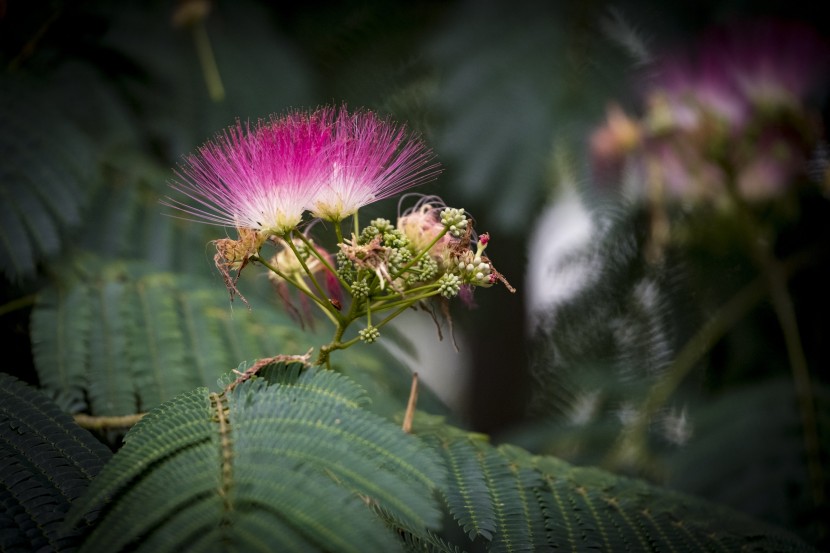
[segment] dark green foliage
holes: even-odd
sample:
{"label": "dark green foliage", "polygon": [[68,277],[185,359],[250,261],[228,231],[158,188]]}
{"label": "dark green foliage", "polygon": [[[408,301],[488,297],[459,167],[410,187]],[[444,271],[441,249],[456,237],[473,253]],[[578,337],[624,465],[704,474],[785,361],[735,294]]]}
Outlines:
{"label": "dark green foliage", "polygon": [[[82,495],[92,479],[96,476],[112,454],[86,431],[80,428],[63,412],[40,392],[7,375],[0,373],[0,552],[71,551],[78,546],[85,530],[63,533],[59,531],[63,519],[73,501]],[[89,511],[87,521],[95,518],[95,511]]]}
{"label": "dark green foliage", "polygon": [[312,76],[309,66],[300,58],[299,53],[270,22],[270,15],[261,3],[242,0],[231,6],[217,5],[205,24],[225,95],[221,102],[211,99],[197,48],[196,30],[172,24],[174,8],[165,2],[124,1],[118,5],[103,4],[101,12],[112,24],[102,40],[104,45],[139,69],[136,73],[122,75],[122,82],[126,95],[138,108],[139,123],[146,134],[161,143],[172,158],[177,158],[236,120],[257,120],[285,107],[317,103],[311,85]]}
{"label": "dark green foliage", "polygon": [[484,545],[488,551],[651,551],[655,552],[762,551],[814,551],[797,537],[760,524],[739,514],[695,498],[593,468],[579,468],[552,457],[536,456],[514,446],[491,446],[479,436],[469,435],[422,416],[415,432],[440,450],[449,469],[450,481],[444,492],[450,512],[477,545]]}
{"label": "dark green foliage", "polygon": [[[8,280],[17,281],[35,276],[38,262],[51,260],[69,246],[77,228],[83,224],[87,244],[98,246],[97,253],[145,258],[167,269],[180,269],[186,260],[200,259],[205,240],[194,246],[185,240],[199,232],[161,215],[158,192],[171,177],[170,167],[185,153],[237,118],[254,120],[284,108],[309,102],[311,75],[292,47],[268,25],[261,6],[244,1],[208,20],[209,33],[225,91],[222,103],[210,99],[197,53],[195,32],[172,24],[173,7],[163,2],[86,3],[82,6],[59,2],[42,11],[31,10],[35,18],[50,38],[70,40],[72,45],[55,45],[46,39],[41,57],[15,59],[0,81],[0,147],[3,153],[0,170],[0,269]],[[8,32],[25,11],[16,6],[2,32]],[[30,39],[24,27],[12,29],[21,41],[20,48]],[[148,181],[156,186],[152,193],[147,188]],[[26,71],[20,71],[15,64],[23,63]],[[258,86],[247,85],[254,77]]]}
{"label": "dark green foliage", "polygon": [[[645,398],[651,386],[665,376],[678,352],[703,318],[698,306],[694,306],[684,259],[671,249],[659,263],[648,263],[645,252],[648,248],[648,214],[642,209],[599,208],[592,214],[596,231],[588,242],[574,248],[561,259],[538,259],[539,264],[548,264],[550,272],[561,266],[586,275],[574,290],[546,310],[537,308],[534,340],[535,352],[533,371],[537,381],[532,406],[535,413],[549,418],[552,432],[547,437],[553,444],[561,440],[562,447],[548,450],[580,462],[597,463],[604,451],[591,451],[592,435],[609,448],[622,427],[620,410],[634,410]],[[569,447],[566,436],[580,426],[585,426],[582,442]]]}
{"label": "dark green foliage", "polygon": [[355,383],[335,373],[294,365],[277,365],[263,371],[263,376],[240,384],[227,394],[209,394],[205,387],[182,395],[154,410],[129,432],[121,449],[75,509],[68,522],[73,525],[86,512],[105,502],[100,525],[83,547],[88,551],[119,551],[128,546],[147,551],[206,550],[267,550],[390,551],[399,547],[396,538],[370,506],[376,506],[421,533],[438,525],[441,515],[433,493],[446,479],[438,456],[416,438],[403,433],[399,427],[364,410],[368,397]]}
{"label": "dark green foliage", "polygon": [[224,237],[227,233],[224,229],[192,223],[181,218],[171,209],[160,204],[159,200],[172,192],[166,184],[173,178],[169,166],[163,166],[150,157],[132,154],[118,154],[110,157],[102,172],[104,183],[91,199],[90,212],[96,214],[78,230],[72,253],[79,250],[92,252],[101,257],[116,259],[134,259],[146,261],[160,270],[208,275],[213,271],[211,240]]}
{"label": "dark green foliage", "polygon": [[602,118],[611,83],[618,94],[625,72],[635,65],[622,49],[608,40],[599,23],[607,16],[601,4],[543,3],[521,0],[508,3],[459,2],[437,36],[428,46],[430,59],[447,77],[439,82],[435,96],[436,110],[446,118],[435,146],[444,159],[459,166],[458,189],[450,192],[476,213],[487,213],[488,219],[499,226],[500,233],[523,232],[529,227],[529,214],[534,212],[544,194],[548,159],[553,145],[580,144],[586,131]]}
{"label": "dark green foliage", "polygon": [[[593,267],[590,281],[539,318],[535,370],[538,382],[535,406],[544,418],[513,436],[511,440],[538,452],[556,455],[582,465],[599,465],[675,487],[790,529],[817,544],[826,527],[827,507],[816,503],[814,487],[823,485],[825,498],[830,491],[826,475],[822,485],[810,479],[811,460],[806,453],[805,441],[816,439],[820,464],[830,457],[830,440],[825,376],[813,365],[812,395],[818,421],[816,436],[806,436],[780,325],[768,304],[769,290],[743,245],[737,221],[711,213],[680,220],[675,227],[680,243],[667,247],[659,264],[646,260],[648,219],[643,212],[609,217],[605,232],[560,262]],[[782,252],[783,266],[795,275],[790,286],[794,298],[807,297],[794,283],[811,281],[827,270],[821,257],[811,258],[810,264],[793,265],[802,244],[787,245],[797,253]],[[799,316],[809,317],[822,308],[820,301],[802,300]],[[649,403],[667,383],[672,392],[659,402]],[[712,324],[722,329],[701,340]],[[678,365],[681,352],[691,363]],[[814,332],[802,330],[805,341]]]}
{"label": "dark green foliage", "polygon": [[64,245],[66,231],[78,225],[93,189],[97,160],[93,143],[72,120],[62,117],[43,88],[43,83],[34,78],[10,77],[6,74],[0,82],[0,148],[3,157],[0,166],[0,268],[7,280],[18,281],[34,274],[38,262],[59,252]]}
{"label": "dark green foliage", "polygon": [[[787,377],[777,377],[746,386],[741,390],[692,405],[689,410],[695,425],[695,434],[685,447],[666,457],[667,486],[698,495],[784,527],[804,529],[805,535],[814,536],[822,520],[826,520],[828,512],[814,508],[804,455],[804,438],[792,383]],[[814,399],[819,416],[820,444],[823,458],[830,458],[830,397],[826,386],[816,384]]]}
{"label": "dark green foliage", "polygon": [[[358,345],[331,357],[338,374],[298,366],[271,366],[225,395],[212,395],[219,375],[276,354],[300,354],[331,340],[326,324],[301,329],[278,304],[266,279],[247,267],[239,286],[254,307],[231,303],[213,264],[211,241],[234,232],[178,219],[162,204],[179,158],[231,123],[325,102],[376,107],[423,133],[447,169],[440,181],[422,188],[478,215],[481,230],[502,229],[487,252],[521,293],[522,265],[539,261],[526,247],[531,221],[549,185],[551,152],[579,155],[611,98],[625,103],[631,69],[666,37],[677,38],[722,7],[637,8],[636,33],[602,3],[477,2],[323,3],[213,2],[204,25],[226,93],[222,101],[211,100],[196,45],[199,29],[172,24],[176,1],[0,2],[0,268],[6,281],[0,313],[6,340],[30,332],[37,381],[58,406],[1,374],[0,551],[72,550],[94,529],[83,549],[167,551],[523,551],[810,551],[796,539],[718,507],[651,485],[500,445],[422,417],[420,435],[406,436],[388,419],[401,417],[411,374],[379,346]],[[669,251],[662,266],[643,265],[650,215],[625,208],[598,221],[599,238],[564,263],[602,262],[583,291],[564,302],[536,336],[540,424],[510,437],[534,450],[589,464],[605,463],[654,385],[665,380],[684,341],[757,272],[752,260],[733,251],[738,223],[721,225],[705,218],[685,235],[683,264]],[[810,503],[802,432],[777,321],[766,306],[709,353],[649,422],[641,458],[623,467],[794,530],[825,527],[830,515]],[[475,409],[504,423],[510,406],[525,406],[517,394],[525,352],[522,305],[495,290],[478,296],[482,309],[456,324],[468,332],[477,385],[495,391],[496,403],[474,389]],[[791,288],[815,385],[823,463],[830,457],[826,356],[826,262]],[[153,411],[131,431],[124,446],[89,490],[87,486],[110,454],[61,412],[103,415]],[[799,206],[802,221],[781,236],[781,259],[798,252],[807,236],[826,244],[826,198],[819,193]],[[688,414],[690,437],[681,448],[668,440],[664,422]],[[363,222],[395,212],[392,198],[360,213]],[[69,504],[85,493],[73,516],[80,528],[57,532]],[[9,366],[36,381],[27,345],[16,347],[28,357]],[[419,411],[445,412],[422,387]],[[562,180],[587,181],[579,161]],[[28,294],[37,294],[29,327]]]}

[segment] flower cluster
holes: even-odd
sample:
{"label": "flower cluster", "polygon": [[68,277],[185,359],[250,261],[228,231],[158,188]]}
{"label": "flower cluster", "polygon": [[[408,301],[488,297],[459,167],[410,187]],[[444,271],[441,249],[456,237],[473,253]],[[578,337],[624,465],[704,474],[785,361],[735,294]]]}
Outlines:
{"label": "flower cluster", "polygon": [[[472,239],[472,226],[463,209],[447,208],[439,198],[428,196],[420,199],[415,206],[405,211],[394,226],[388,219],[375,219],[356,237],[342,242],[337,258],[337,273],[350,287],[355,297],[368,297],[372,291],[366,284],[368,275],[374,275],[378,290],[388,287],[399,292],[437,285],[441,295],[447,299],[456,296],[462,287],[490,287],[499,280],[507,284],[484,254],[490,236],[485,233],[476,240]],[[462,234],[458,229],[467,229]]]}
{"label": "flower cluster", "polygon": [[818,142],[820,131],[818,114],[809,106],[810,93],[820,82],[828,68],[828,48],[811,29],[799,25],[768,21],[715,31],[706,36],[693,55],[677,56],[664,60],[658,70],[657,80],[647,93],[645,114],[639,119],[627,116],[618,106],[610,108],[607,124],[592,135],[591,144],[596,176],[600,181],[617,180],[624,171],[652,191],[657,183],[661,196],[685,202],[724,203],[732,193],[744,201],[754,202],[779,198],[796,179],[805,173],[808,158]]}
{"label": "flower cluster", "polygon": [[[322,108],[312,112],[294,112],[246,127],[239,122],[186,158],[172,187],[192,199],[195,206],[170,199],[166,203],[203,222],[236,227],[239,237],[217,239],[215,261],[232,296],[239,294],[236,281],[243,267],[259,264],[265,268],[290,313],[304,322],[312,305],[321,309],[337,328],[332,342],[321,348],[317,363],[329,365],[329,354],[358,342],[373,343],[381,337],[381,328],[404,310],[433,299],[445,302],[457,295],[469,300],[475,287],[489,287],[499,281],[514,291],[485,254],[490,235],[474,233],[473,223],[464,210],[447,207],[439,197],[425,196],[398,216],[396,223],[379,217],[360,229],[357,213],[361,207],[427,181],[439,172],[428,148],[400,127],[367,111],[349,112],[345,109]],[[313,223],[299,230],[305,214],[331,223],[337,245],[330,254],[310,237]],[[363,318],[366,324],[349,340],[344,337],[348,326]],[[342,223],[353,214],[351,235],[344,239]],[[288,290],[292,287],[300,294],[300,308],[295,307]],[[271,247],[273,255],[262,253]],[[441,312],[449,315],[444,303]]]}

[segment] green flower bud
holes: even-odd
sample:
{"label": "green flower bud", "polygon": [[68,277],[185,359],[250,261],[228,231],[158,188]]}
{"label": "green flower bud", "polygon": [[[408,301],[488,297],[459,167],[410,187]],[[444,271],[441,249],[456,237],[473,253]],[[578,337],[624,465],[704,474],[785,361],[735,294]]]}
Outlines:
{"label": "green flower bud", "polygon": [[460,237],[463,236],[466,230],[468,222],[464,210],[455,208],[446,208],[441,213],[441,222],[448,229],[450,234],[456,237]]}
{"label": "green flower bud", "polygon": [[379,330],[375,326],[370,325],[365,328],[359,331],[358,334],[361,340],[366,343],[373,343],[379,338],[380,334]]}
{"label": "green flower bud", "polygon": [[459,293],[462,282],[460,278],[457,275],[449,273],[445,273],[438,281],[440,294],[444,297],[449,299],[455,296]]}
{"label": "green flower bud", "polygon": [[354,298],[359,299],[368,297],[370,291],[370,287],[366,279],[361,279],[363,280],[356,281],[351,284],[351,293]]}

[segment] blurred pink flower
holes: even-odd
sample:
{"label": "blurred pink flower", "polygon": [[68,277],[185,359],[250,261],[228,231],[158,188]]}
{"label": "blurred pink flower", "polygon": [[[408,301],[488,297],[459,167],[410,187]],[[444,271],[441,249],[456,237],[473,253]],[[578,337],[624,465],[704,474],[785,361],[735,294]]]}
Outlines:
{"label": "blurred pink flower", "polygon": [[707,57],[695,58],[691,56],[676,55],[666,59],[660,69],[656,87],[649,95],[650,121],[655,130],[677,129],[689,132],[694,131],[701,127],[705,117],[716,117],[731,126],[743,126],[749,115],[750,107],[732,80],[727,67]]}
{"label": "blurred pink flower", "polygon": [[785,129],[765,129],[750,152],[736,163],[740,170],[736,177],[737,188],[741,196],[751,201],[762,201],[780,196],[788,184],[806,169],[807,155],[806,149],[797,136]]}
{"label": "blurred pink flower", "polygon": [[399,127],[387,119],[381,119],[372,111],[358,111],[350,113],[342,106],[331,125],[333,130],[330,146],[320,160],[324,183],[308,207],[314,216],[331,221],[341,221],[369,203],[393,196],[407,189],[433,179],[439,171],[438,163],[433,163],[433,154],[419,139],[408,134],[405,128]]}
{"label": "blurred pink flower", "polygon": [[707,159],[691,144],[682,140],[661,140],[650,144],[646,155],[652,171],[658,172],[650,177],[659,179],[664,185],[664,193],[668,199],[684,201],[713,201],[725,193],[726,180],[723,170]]}
{"label": "blurred pink flower", "polygon": [[[409,241],[414,251],[418,252],[422,251],[434,241],[436,237],[444,231],[445,227],[441,221],[440,214],[447,207],[441,198],[434,196],[420,196],[415,205],[400,213],[397,222],[397,228]],[[438,261],[447,257],[448,251],[453,243],[458,241],[448,232],[431,247],[429,254]],[[402,199],[415,196],[415,193],[405,195]]]}
{"label": "blurred pink flower", "polygon": [[826,78],[826,72],[830,65],[830,49],[818,34],[806,24],[769,19],[735,26],[716,31],[705,41],[704,59],[717,63],[730,75],[735,87],[750,101],[757,105],[799,105],[821,80]]}
{"label": "blurred pink flower", "polygon": [[[727,200],[728,190],[735,189],[746,201],[764,201],[776,198],[796,184],[806,171],[806,162],[821,135],[820,117],[812,103],[812,93],[826,83],[830,66],[830,49],[820,36],[805,24],[765,19],[712,29],[693,49],[665,56],[656,68],[656,75],[645,95],[645,112],[641,121],[631,121],[619,113],[592,136],[591,149],[596,180],[601,184],[611,179],[618,181],[625,171],[642,179],[641,192],[662,189],[666,198],[681,201],[720,203]],[[638,141],[624,141],[628,135],[619,121],[639,130]]]}
{"label": "blurred pink flower", "polygon": [[825,75],[830,57],[828,46],[815,31],[805,24],[774,20],[762,20],[738,23],[714,29],[705,35],[692,53],[676,54],[665,59],[659,72],[656,88],[666,94],[674,110],[683,113],[677,118],[685,128],[696,118],[688,110],[697,108],[722,118],[732,127],[742,127],[759,107],[798,106]]}

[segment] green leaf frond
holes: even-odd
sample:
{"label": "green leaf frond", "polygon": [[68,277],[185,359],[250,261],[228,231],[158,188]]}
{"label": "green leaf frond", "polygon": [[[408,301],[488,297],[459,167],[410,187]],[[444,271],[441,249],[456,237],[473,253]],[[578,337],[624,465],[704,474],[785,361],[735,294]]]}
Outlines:
{"label": "green leaf frond", "polygon": [[221,374],[238,365],[241,359],[262,358],[285,352],[300,354],[308,350],[311,339],[296,328],[283,313],[269,309],[259,309],[253,312],[229,308],[224,292],[207,279],[169,273],[158,273],[144,263],[106,263],[91,257],[79,257],[75,268],[64,273],[62,280],[40,293],[32,315],[32,330],[35,365],[43,388],[71,412],[87,411],[94,415],[125,415],[148,410],[177,395],[198,386],[212,386]]}
{"label": "green leaf frond", "polygon": [[134,151],[126,151],[108,156],[102,169],[103,184],[91,196],[89,211],[96,215],[87,219],[76,234],[75,249],[92,252],[101,257],[142,260],[161,271],[210,274],[213,269],[211,240],[224,237],[228,231],[212,226],[195,224],[187,220],[174,210],[160,204],[160,199],[171,195],[177,199],[184,200],[167,185],[173,176],[168,163]]}
{"label": "green leaf frond", "polygon": [[654,552],[765,551],[815,551],[797,537],[755,521],[729,509],[637,480],[618,476],[595,468],[579,468],[554,457],[536,456],[510,444],[496,447],[483,440],[417,417],[414,431],[440,451],[447,467],[450,480],[444,494],[449,512],[477,546],[484,545],[488,551],[650,551]]}
{"label": "green leaf frond", "polygon": [[299,364],[279,364],[264,368],[261,375],[244,381],[226,393],[210,393],[204,388],[185,393],[153,410],[127,434],[124,446],[75,507],[67,523],[75,524],[85,513],[102,505],[101,522],[83,546],[85,551],[134,549],[140,551],[290,550],[315,551],[399,551],[402,541],[374,508],[382,510],[419,535],[438,527],[443,516],[434,491],[446,484],[441,458],[417,437],[403,433],[398,426],[364,409],[365,393],[346,376]]}
{"label": "green leaf frond", "polygon": [[388,526],[394,530],[401,539],[403,544],[404,550],[409,553],[465,553],[464,549],[440,536],[433,531],[413,528],[380,506],[376,506],[375,510]]}
{"label": "green leaf frond", "polygon": [[[80,254],[55,282],[39,293],[33,313],[31,327],[35,365],[42,386],[62,407],[72,413],[87,412],[96,416],[120,416],[146,411],[196,386],[214,387],[218,377],[246,360],[267,359],[279,354],[300,355],[328,341],[327,329],[304,333],[271,298],[250,294],[255,306],[251,311],[228,304],[227,294],[215,278],[160,272],[150,264],[135,262],[111,262]],[[392,417],[405,405],[412,375],[380,347],[368,352],[358,347],[337,353],[335,365],[369,392],[373,411]],[[421,406],[441,411],[440,402],[425,389]]]}
{"label": "green leaf frond", "polygon": [[[72,502],[82,495],[92,479],[100,472],[104,464],[111,456],[110,451],[75,423],[42,393],[10,376],[0,372],[0,506],[0,551],[68,551],[78,546],[84,529],[62,534],[60,525]],[[87,521],[94,520],[96,513],[91,511],[87,513]]]}

